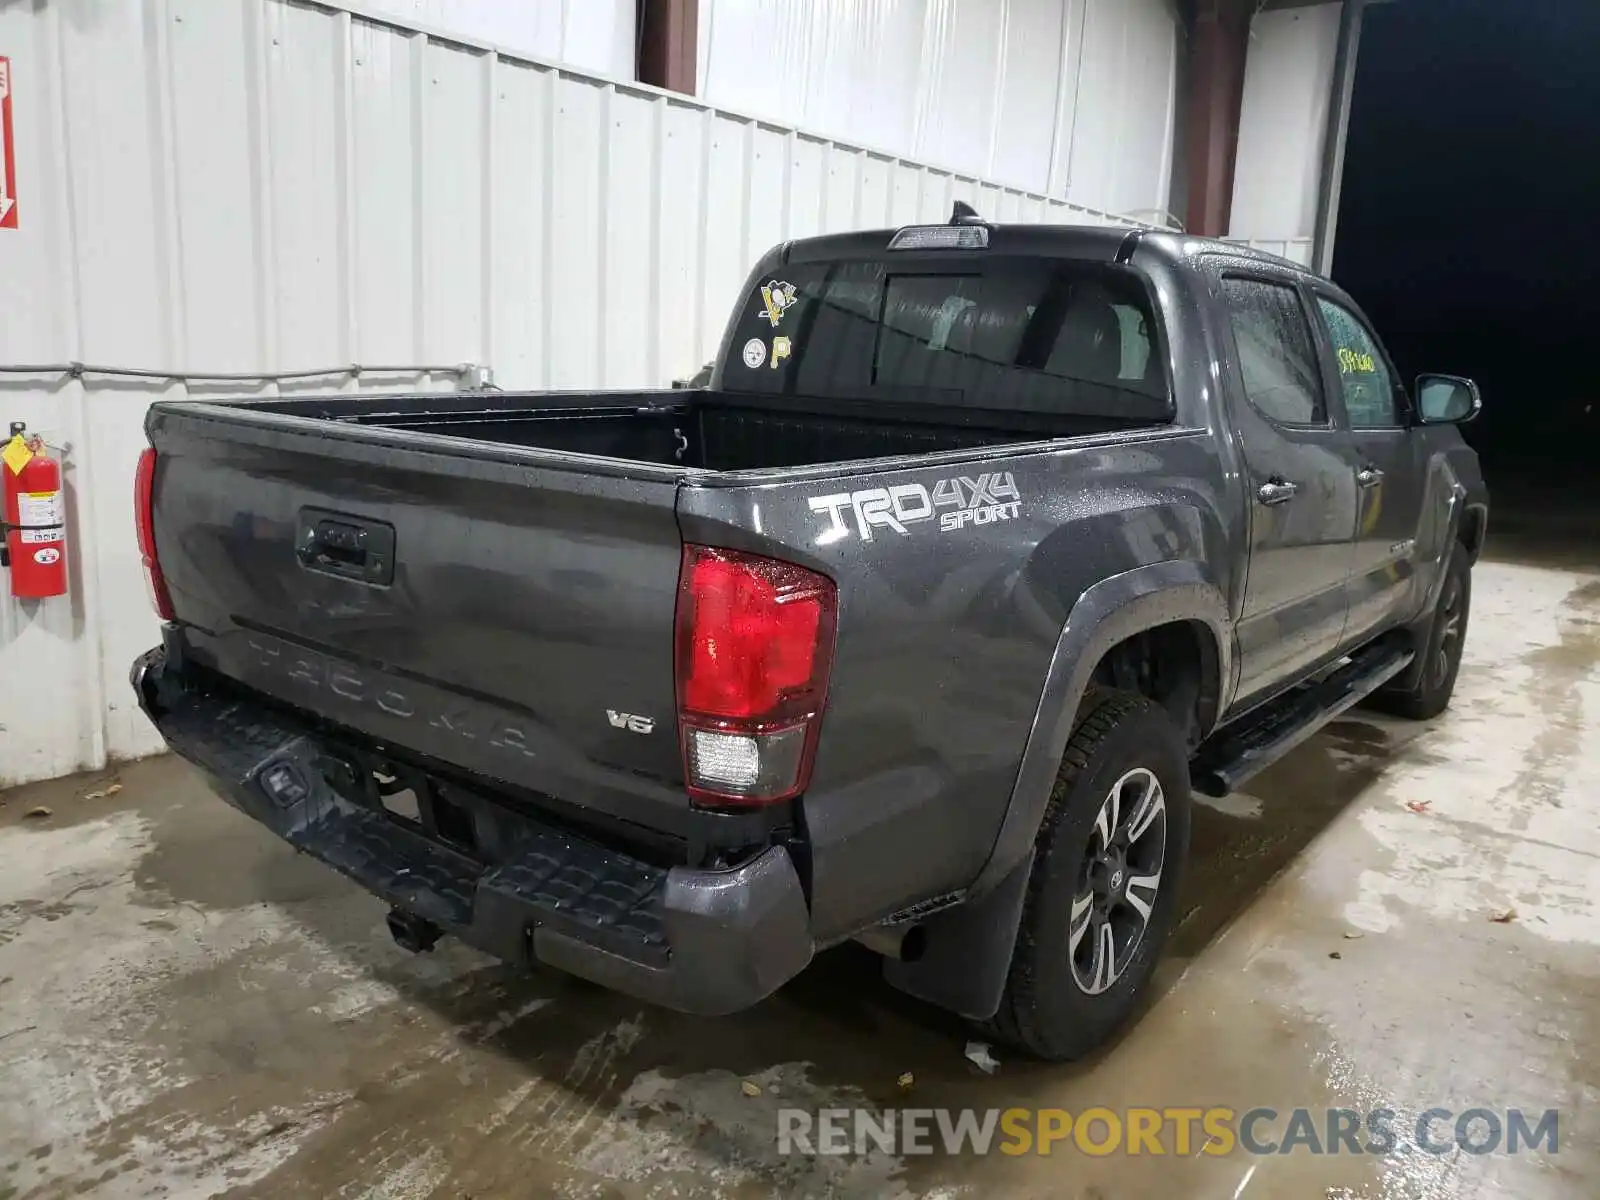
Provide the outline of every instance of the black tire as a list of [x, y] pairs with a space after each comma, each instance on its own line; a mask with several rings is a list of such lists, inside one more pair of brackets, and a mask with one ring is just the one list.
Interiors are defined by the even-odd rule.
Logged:
[[[1049, 1061], [1079, 1058], [1103, 1043], [1133, 1012], [1153, 970], [1172, 923], [1180, 872], [1187, 853], [1190, 821], [1190, 789], [1185, 739], [1163, 708], [1136, 694], [1109, 690], [1097, 699], [1069, 740], [1036, 842], [1036, 855], [1006, 986], [997, 1015], [980, 1025], [987, 1036]], [[1095, 892], [1095, 876], [1106, 886], [1117, 874], [1096, 850], [1104, 841], [1098, 820], [1115, 784], [1124, 779], [1122, 825], [1141, 813], [1147, 774], [1160, 786], [1163, 842], [1153, 903], [1136, 940], [1127, 943], [1118, 975], [1100, 975], [1084, 959], [1085, 949], [1098, 964], [1104, 925], [1110, 925], [1114, 947], [1123, 922], [1137, 919], [1138, 909], [1126, 897], [1146, 894], [1126, 888], [1128, 878], [1147, 878], [1154, 817], [1144, 833], [1122, 851], [1121, 900], [1114, 886], [1106, 893]], [[1071, 938], [1074, 908], [1083, 904], [1086, 886], [1091, 897], [1086, 930], [1074, 948]], [[1104, 922], [1097, 915], [1103, 902], [1112, 916]], [[1097, 992], [1089, 989], [1107, 977], [1113, 981]]]
[[1433, 619], [1429, 627], [1421, 667], [1405, 689], [1379, 691], [1369, 705], [1376, 710], [1413, 720], [1426, 720], [1440, 715], [1449, 706], [1459, 671], [1470, 612], [1471, 573], [1465, 550], [1458, 545], [1448, 560]]

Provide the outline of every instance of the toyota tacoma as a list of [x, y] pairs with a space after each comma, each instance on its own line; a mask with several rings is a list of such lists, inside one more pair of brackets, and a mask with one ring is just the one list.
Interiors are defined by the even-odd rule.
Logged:
[[989, 225], [961, 206], [948, 224], [793, 240], [766, 254], [739, 295], [709, 375], [699, 386], [591, 393], [495, 391], [154, 404], [136, 480], [137, 536], [164, 633], [131, 673], [140, 704], [173, 751], [202, 769], [226, 801], [383, 899], [399, 943], [423, 951], [446, 932], [515, 964], [550, 966], [684, 1012], [722, 1015], [753, 1005], [803, 970], [819, 950], [854, 938], [880, 952], [891, 985], [977, 1022], [993, 1036], [1049, 1060], [1082, 1056], [1134, 1010], [1171, 926], [1193, 791], [1222, 796], [1358, 701], [1422, 719], [1444, 710], [1456, 679], [1489, 504], [1477, 460], [1456, 429], [1480, 407], [1471, 381], [1441, 374], [1404, 384], [1366, 317], [1342, 289], [1295, 264], [1223, 242], [1131, 229]]

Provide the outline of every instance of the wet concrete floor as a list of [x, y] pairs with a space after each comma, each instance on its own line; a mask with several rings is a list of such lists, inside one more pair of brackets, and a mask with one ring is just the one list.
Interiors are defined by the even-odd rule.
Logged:
[[[115, 796], [83, 778], [11, 791], [0, 808], [0, 1198], [68, 1196], [689, 1197], [699, 1196], [974, 1197], [1592, 1197], [1600, 1173], [1600, 575], [1490, 562], [1479, 567], [1467, 656], [1451, 714], [1424, 726], [1355, 713], [1226, 800], [1199, 808], [1180, 926], [1141, 1021], [1092, 1062], [1046, 1067], [1005, 1053], [991, 1076], [966, 1060], [962, 1025], [889, 991], [865, 950], [833, 950], [775, 998], [738, 1017], [705, 1021], [656, 1010], [557, 974], [519, 975], [452, 942], [414, 958], [389, 942], [381, 904], [224, 807], [182, 765], [163, 759], [123, 767]], [[1181, 1154], [1171, 1125], [1154, 1152], [1089, 1154], [1069, 1137], [1044, 1154], [903, 1154], [904, 1146], [829, 1157], [778, 1153], [779, 1109], [1050, 1107], [1078, 1113], [1099, 1105], [1124, 1118], [1131, 1107], [1273, 1109], [1253, 1130], [1257, 1152], [1197, 1135]], [[1556, 1144], [1483, 1154], [1408, 1150], [1419, 1114], [1446, 1109], [1424, 1132], [1448, 1147], [1459, 1113], [1557, 1110]], [[1327, 1151], [1326, 1109], [1392, 1110], [1393, 1153], [1321, 1153], [1287, 1133], [1294, 1108], [1312, 1109], [1313, 1141]], [[1468, 1140], [1485, 1145], [1491, 1126], [1480, 1116]]]

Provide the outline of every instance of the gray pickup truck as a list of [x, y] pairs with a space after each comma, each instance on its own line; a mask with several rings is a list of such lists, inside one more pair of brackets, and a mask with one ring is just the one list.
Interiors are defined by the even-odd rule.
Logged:
[[1171, 927], [1194, 790], [1220, 796], [1359, 700], [1425, 719], [1449, 703], [1466, 632], [1470, 570], [1484, 542], [1488, 502], [1476, 458], [1456, 429], [1480, 404], [1469, 380], [1426, 375], [1408, 392], [1361, 311], [1338, 287], [1290, 263], [1220, 242], [1125, 229], [993, 226], [961, 211], [948, 224], [813, 238], [776, 247], [755, 267], [731, 317], [708, 386], [640, 392], [412, 394], [154, 405], [136, 487], [139, 541], [165, 632], [131, 675], [140, 704], [174, 751], [201, 768], [228, 802], [387, 901], [396, 940], [422, 951], [446, 931], [515, 964], [552, 966], [680, 1011], [722, 1015], [756, 1003], [804, 969], [819, 949], [854, 938], [884, 955], [887, 981], [1046, 1059], [1083, 1055], [1131, 1013]]

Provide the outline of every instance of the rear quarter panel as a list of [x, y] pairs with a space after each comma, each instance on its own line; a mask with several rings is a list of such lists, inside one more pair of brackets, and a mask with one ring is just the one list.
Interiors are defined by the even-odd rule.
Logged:
[[[1139, 566], [1176, 560], [1202, 564], [1229, 564], [1223, 476], [1209, 431], [1182, 427], [1006, 449], [975, 458], [970, 452], [867, 464], [855, 471], [788, 472], [769, 483], [711, 478], [684, 486], [678, 500], [684, 540], [741, 548], [798, 562], [833, 577], [839, 589], [838, 641], [813, 782], [802, 807], [812, 850], [813, 926], [819, 940], [843, 936], [914, 902], [964, 888], [976, 878], [995, 846], [1056, 647], [1076, 601], [1091, 585]], [[946, 513], [1005, 505], [1006, 515], [946, 520]]]

